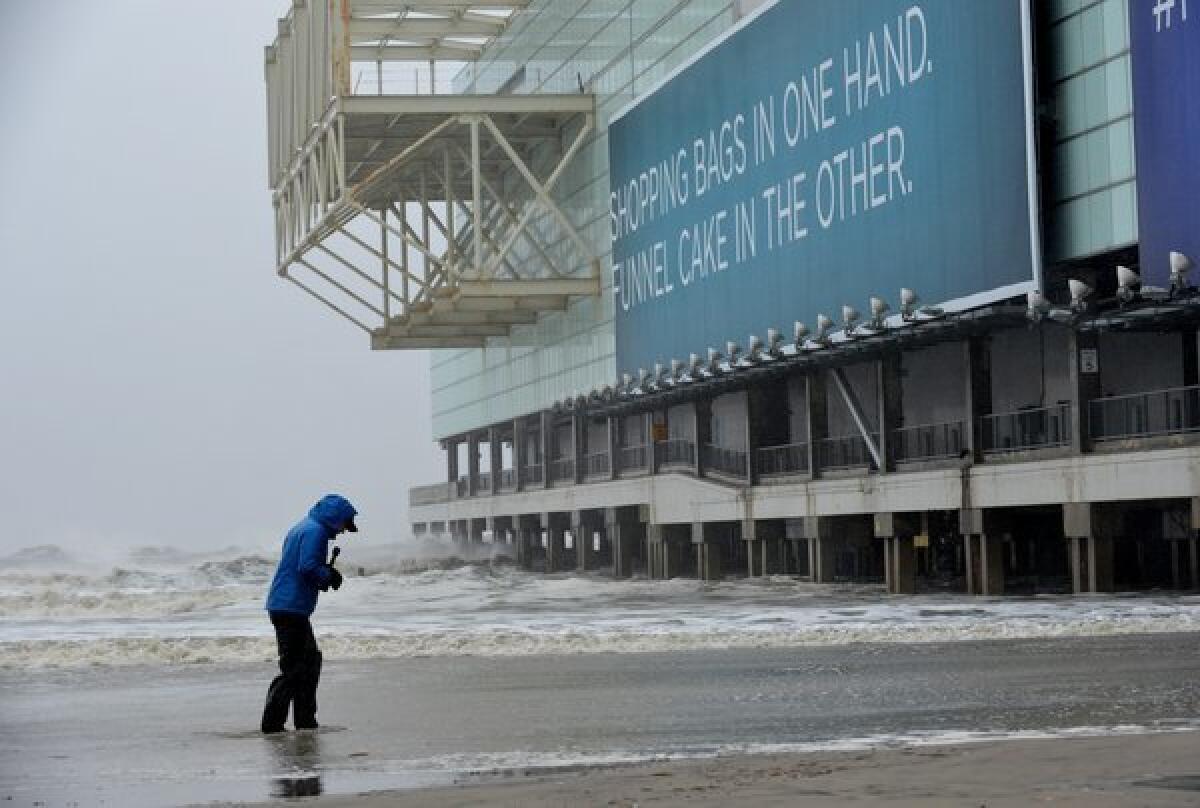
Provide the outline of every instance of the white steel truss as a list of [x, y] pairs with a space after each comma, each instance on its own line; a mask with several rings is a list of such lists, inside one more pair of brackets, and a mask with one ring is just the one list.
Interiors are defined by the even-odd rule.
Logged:
[[443, 0], [401, 3], [384, 0], [294, 0], [292, 13], [280, 23], [280, 38], [267, 50], [266, 65], [277, 273], [368, 333], [376, 349], [479, 347], [489, 338], [508, 336], [514, 326], [534, 324], [539, 312], [565, 309], [571, 296], [600, 294], [600, 268], [597, 252], [554, 198], [555, 187], [595, 128], [595, 101], [591, 95], [355, 95], [347, 72], [353, 62], [435, 58], [444, 53], [456, 60], [474, 58], [489, 38], [499, 34], [525, 2], [477, 3]]

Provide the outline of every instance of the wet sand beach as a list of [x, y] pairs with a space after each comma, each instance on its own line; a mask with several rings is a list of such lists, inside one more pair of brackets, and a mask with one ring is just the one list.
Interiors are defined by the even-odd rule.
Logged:
[[[270, 664], [118, 667], [0, 673], [0, 799], [11, 805], [163, 805], [260, 802], [290, 794], [322, 795], [321, 805], [371, 792], [398, 792], [374, 804], [596, 804], [691, 800], [685, 804], [791, 804], [809, 788], [817, 805], [830, 794], [876, 799], [888, 787], [907, 800], [934, 793], [954, 804], [980, 804], [973, 795], [995, 793], [1018, 804], [1060, 783], [1049, 764], [1060, 759], [1076, 792], [1101, 781], [1129, 799], [1105, 804], [1195, 804], [1196, 792], [1159, 789], [1131, 785], [1137, 779], [1200, 774], [1200, 633], [1100, 637], [643, 653], [377, 659], [327, 662], [321, 692], [321, 731], [264, 737], [255, 731], [270, 670]], [[963, 742], [1031, 738], [1055, 739], [982, 746]], [[448, 791], [412, 790], [460, 784]], [[664, 757], [683, 762], [643, 764]], [[969, 765], [980, 754], [991, 763]]]
[[[1125, 806], [1196, 806], [1200, 801], [1200, 736], [1192, 731], [1171, 734], [1001, 742], [824, 753], [749, 756], [642, 764], [545, 773], [511, 772], [450, 787], [323, 798], [318, 803], [327, 808], [406, 806], [434, 808], [468, 808], [474, 806], [521, 806], [525, 808], [557, 808], [561, 806], [682, 806], [715, 808], [733, 805], [772, 806], [885, 805], [901, 808], [925, 808], [975, 806], [1022, 808], [1039, 804], [1093, 808]], [[271, 806], [295, 805], [294, 801], [277, 799]]]

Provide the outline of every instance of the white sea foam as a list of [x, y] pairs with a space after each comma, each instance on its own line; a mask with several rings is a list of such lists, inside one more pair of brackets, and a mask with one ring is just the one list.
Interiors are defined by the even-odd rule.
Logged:
[[[1131, 617], [1101, 621], [1005, 619], [952, 623], [901, 624], [852, 622], [781, 628], [717, 628], [702, 620], [685, 631], [662, 623], [625, 628], [589, 625], [553, 629], [530, 627], [515, 629], [495, 626], [477, 630], [408, 631], [393, 633], [317, 634], [327, 659], [366, 659], [441, 656], [515, 656], [602, 653], [636, 653], [717, 649], [757, 649], [835, 646], [859, 643], [922, 643], [998, 639], [1027, 639], [1200, 631], [1196, 614], [1165, 617]], [[215, 663], [272, 662], [276, 654], [274, 638], [265, 634], [250, 636], [137, 636], [0, 642], [0, 668], [110, 666]]]
[[[692, 580], [614, 580], [602, 575], [537, 575], [489, 562], [490, 547], [481, 559], [465, 560], [427, 547], [412, 553], [376, 548], [371, 554], [349, 544], [341, 566], [349, 576], [341, 592], [324, 594], [314, 622], [329, 660], [459, 655], [500, 656], [822, 646], [856, 643], [911, 643], [1200, 631], [1200, 597], [1164, 594], [1130, 596], [973, 598], [959, 595], [887, 596], [880, 587], [817, 585], [783, 577], [709, 584]], [[189, 556], [181, 563], [126, 565], [92, 572], [8, 570], [0, 578], [0, 668], [270, 663], [277, 650], [262, 604], [275, 561], [265, 556], [227, 553], [222, 557]], [[142, 552], [142, 557], [160, 561], [170, 554]]]
[[[552, 753], [521, 751], [485, 754], [460, 754], [392, 761], [379, 761], [378, 765], [389, 770], [454, 773], [460, 775], [497, 774], [519, 772], [532, 775], [566, 770], [748, 756], [812, 755], [897, 748], [959, 746], [985, 743], [1119, 737], [1192, 733], [1200, 731], [1200, 720], [1180, 720], [1140, 724], [1096, 725], [1030, 730], [980, 730], [960, 729], [879, 734], [845, 738], [821, 739], [803, 742], [718, 744], [652, 750], [624, 749], [587, 753]], [[359, 768], [368, 769], [370, 765], [363, 762]]]

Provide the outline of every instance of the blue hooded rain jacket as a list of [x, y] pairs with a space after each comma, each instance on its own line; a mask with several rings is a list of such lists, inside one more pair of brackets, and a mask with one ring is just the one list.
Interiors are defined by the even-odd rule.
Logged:
[[265, 607], [270, 612], [286, 612], [310, 616], [315, 609], [319, 591], [326, 591], [333, 577], [327, 564], [329, 543], [346, 523], [358, 514], [348, 500], [338, 495], [326, 495], [309, 511], [308, 515], [291, 529], [285, 537], [282, 555], [270, 588]]

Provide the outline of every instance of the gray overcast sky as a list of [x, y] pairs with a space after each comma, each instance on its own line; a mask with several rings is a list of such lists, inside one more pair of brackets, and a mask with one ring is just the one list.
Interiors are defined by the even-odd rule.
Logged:
[[263, 46], [271, 40], [287, 0], [212, 0], [202, 3], [134, 0], [0, 3], [0, 446], [0, 554], [43, 542], [75, 547], [272, 545], [322, 492], [340, 490], [359, 506], [364, 538], [393, 539], [403, 534], [407, 486], [441, 479], [445, 468], [430, 438], [428, 360], [424, 354], [371, 352], [364, 334], [274, 276], [271, 207], [265, 176]]

